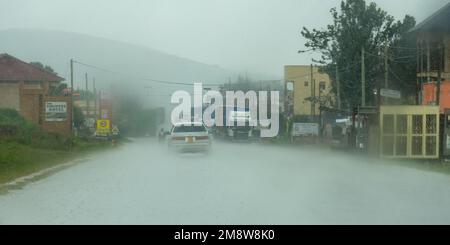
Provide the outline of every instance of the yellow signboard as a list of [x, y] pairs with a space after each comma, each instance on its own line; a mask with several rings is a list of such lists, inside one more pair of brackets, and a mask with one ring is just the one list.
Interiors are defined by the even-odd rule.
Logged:
[[110, 128], [110, 121], [108, 120], [97, 120], [97, 129], [102, 130], [109, 130]]
[[97, 120], [96, 134], [99, 136], [108, 136], [110, 132], [110, 120]]

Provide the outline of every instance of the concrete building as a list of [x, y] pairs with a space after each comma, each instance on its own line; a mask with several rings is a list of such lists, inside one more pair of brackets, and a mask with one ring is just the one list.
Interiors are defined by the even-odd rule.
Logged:
[[[450, 82], [450, 2], [442, 8], [411, 30], [411, 33], [415, 34], [417, 38], [417, 48], [418, 52], [417, 61], [417, 82], [422, 85], [422, 91], [434, 91], [430, 87], [436, 87], [439, 75], [439, 71], [441, 71], [440, 77], [442, 84]], [[437, 96], [423, 93], [421, 96], [421, 103], [436, 104], [436, 100]], [[440, 98], [445, 102], [446, 106], [450, 106], [450, 102], [448, 98], [448, 94], [443, 94], [444, 90], [442, 88]], [[428, 89], [424, 90], [424, 84]]]
[[285, 101], [286, 108], [289, 112], [289, 107], [292, 107], [292, 113], [294, 116], [301, 115], [307, 115], [318, 116], [320, 112], [319, 110], [320, 104], [327, 104], [329, 107], [334, 98], [331, 93], [332, 86], [330, 78], [327, 74], [319, 72], [319, 67], [313, 66], [311, 71], [311, 65], [289, 65], [284, 67], [284, 75], [286, 86], [287, 95], [292, 94], [291, 96], [285, 96], [285, 99], [291, 101]]
[[52, 94], [52, 92], [64, 79], [50, 72], [36, 67], [7, 54], [0, 54], [0, 108], [11, 108], [17, 110], [24, 118], [47, 131], [64, 134], [71, 134], [71, 101], [70, 96], [61, 96], [57, 94]]

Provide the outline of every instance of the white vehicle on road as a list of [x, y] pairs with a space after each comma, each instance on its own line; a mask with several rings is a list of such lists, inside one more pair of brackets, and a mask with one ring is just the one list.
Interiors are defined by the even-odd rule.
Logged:
[[202, 122], [195, 122], [193, 123], [182, 123], [174, 125], [172, 128], [170, 136], [168, 138], [168, 145], [170, 151], [186, 152], [209, 152], [211, 147], [211, 138], [207, 129]]

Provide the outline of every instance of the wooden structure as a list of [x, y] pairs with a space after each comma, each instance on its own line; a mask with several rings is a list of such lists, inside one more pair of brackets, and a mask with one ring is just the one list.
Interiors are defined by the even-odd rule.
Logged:
[[384, 158], [434, 159], [439, 159], [439, 138], [440, 133], [439, 126], [439, 117], [440, 115], [438, 106], [380, 106], [380, 155]]

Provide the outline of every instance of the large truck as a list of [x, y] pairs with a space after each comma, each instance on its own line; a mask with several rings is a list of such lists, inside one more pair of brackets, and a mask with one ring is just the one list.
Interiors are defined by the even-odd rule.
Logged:
[[[223, 138], [230, 140], [254, 140], [259, 139], [260, 134], [260, 130], [258, 126], [252, 126], [253, 122], [257, 121], [257, 118], [253, 118], [248, 108], [228, 107], [224, 106], [223, 112], [224, 126], [215, 126], [214, 128], [215, 134]], [[244, 126], [238, 126], [242, 124]]]

